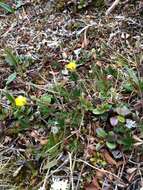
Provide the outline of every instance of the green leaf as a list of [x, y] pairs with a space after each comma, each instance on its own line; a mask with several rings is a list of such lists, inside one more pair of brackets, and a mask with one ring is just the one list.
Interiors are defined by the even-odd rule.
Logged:
[[127, 71], [130, 78], [130, 80], [131, 78], [133, 82], [138, 86], [139, 84], [139, 77], [138, 79], [137, 75], [134, 70], [129, 68], [127, 66], [125, 67]]
[[124, 116], [125, 116], [131, 113], [131, 111], [125, 106], [121, 107], [117, 107], [115, 110], [119, 115]]
[[112, 150], [116, 148], [116, 143], [112, 142], [106, 142], [107, 147]]
[[49, 105], [51, 103], [52, 97], [53, 96], [49, 95], [45, 94], [46, 95], [41, 96], [39, 103], [43, 105]]
[[128, 93], [132, 92], [133, 90], [133, 85], [129, 83], [126, 83], [122, 85], [124, 91]]
[[78, 99], [80, 99], [81, 106], [84, 108], [86, 109], [84, 110], [92, 110], [93, 108], [92, 107], [92, 103], [87, 99], [82, 96]]
[[104, 104], [92, 110], [92, 113], [98, 115], [99, 115], [103, 114], [111, 109], [112, 105], [108, 104]]
[[19, 60], [16, 55], [13, 54], [12, 50], [7, 48], [6, 50], [5, 48], [6, 58], [5, 56], [6, 61], [10, 64], [9, 65], [14, 67], [15, 68], [16, 68], [19, 62]]
[[0, 2], [0, 7], [4, 9], [6, 11], [10, 13], [14, 13], [14, 9], [10, 6], [9, 5], [2, 2]]
[[125, 138], [124, 137], [122, 141], [121, 139], [121, 144], [123, 144], [125, 150], [130, 150], [132, 148], [134, 141], [131, 135], [129, 133]]
[[37, 105], [39, 106], [39, 109], [41, 113], [43, 116], [43, 117], [47, 117], [49, 114], [53, 112], [53, 108], [52, 108], [49, 106], [52, 100], [53, 96], [52, 95], [44, 94], [45, 95], [41, 96], [40, 100], [37, 101]]
[[10, 94], [6, 92], [6, 94], [5, 94], [8, 100], [13, 104], [15, 104], [15, 98]]
[[19, 118], [18, 121], [20, 125], [21, 128], [25, 129], [29, 127], [29, 120], [24, 118]]
[[78, 80], [78, 76], [77, 73], [72, 72], [71, 74], [70, 72], [70, 77], [68, 78], [72, 81], [76, 81], [75, 82]]
[[96, 144], [96, 151], [98, 151], [102, 148], [103, 144], [101, 144], [100, 142]]
[[92, 112], [93, 114], [98, 115], [105, 113], [104, 112], [104, 111], [97, 108], [95, 109], [93, 109]]
[[7, 79], [6, 85], [10, 84], [10, 83], [16, 79], [16, 74], [17, 76], [16, 72], [15, 72], [11, 74]]
[[119, 122], [124, 123], [125, 123], [125, 117], [121, 115], [120, 114], [117, 118]]
[[105, 138], [107, 135], [107, 134], [104, 129], [100, 128], [97, 128], [96, 130], [97, 136], [101, 138]]

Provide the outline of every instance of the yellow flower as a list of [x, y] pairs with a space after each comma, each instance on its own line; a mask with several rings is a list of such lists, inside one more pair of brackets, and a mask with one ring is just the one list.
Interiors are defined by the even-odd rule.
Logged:
[[77, 66], [76, 61], [71, 61], [65, 66], [66, 68], [67, 69], [72, 72], [73, 71], [75, 71]]
[[17, 107], [21, 107], [27, 104], [27, 100], [26, 97], [22, 96], [17, 96], [19, 97], [15, 98], [15, 103]]

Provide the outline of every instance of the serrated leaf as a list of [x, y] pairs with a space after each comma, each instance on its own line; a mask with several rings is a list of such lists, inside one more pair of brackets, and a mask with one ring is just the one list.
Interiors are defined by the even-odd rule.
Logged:
[[2, 2], [0, 2], [0, 7], [4, 9], [6, 11], [10, 13], [14, 13], [14, 9], [9, 5]]
[[116, 143], [112, 143], [114, 142], [110, 143], [112, 142], [106, 142], [107, 147], [112, 150], [116, 148]]
[[98, 128], [97, 127], [96, 132], [98, 136], [98, 137], [103, 138], [104, 138], [108, 135], [107, 134], [104, 129], [100, 128]]
[[17, 76], [16, 72], [15, 72], [11, 74], [7, 79], [6, 85], [10, 84], [10, 83], [16, 79], [16, 74]]

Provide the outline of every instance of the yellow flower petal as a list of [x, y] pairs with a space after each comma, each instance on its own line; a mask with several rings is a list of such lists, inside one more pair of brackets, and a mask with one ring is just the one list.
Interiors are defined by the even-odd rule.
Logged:
[[75, 71], [77, 66], [76, 62], [75, 61], [71, 61], [65, 66], [66, 68], [67, 69], [72, 72], [73, 71]]
[[26, 97], [21, 96], [17, 96], [19, 97], [15, 98], [15, 103], [17, 107], [21, 107], [26, 105], [27, 104], [27, 100]]

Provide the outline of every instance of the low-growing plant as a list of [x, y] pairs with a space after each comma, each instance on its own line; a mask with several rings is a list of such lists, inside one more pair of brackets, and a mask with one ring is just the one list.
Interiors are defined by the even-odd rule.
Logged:
[[4, 9], [7, 13], [14, 13], [15, 9], [14, 11], [14, 8], [13, 8], [9, 5], [3, 2], [0, 2], [0, 8]]

